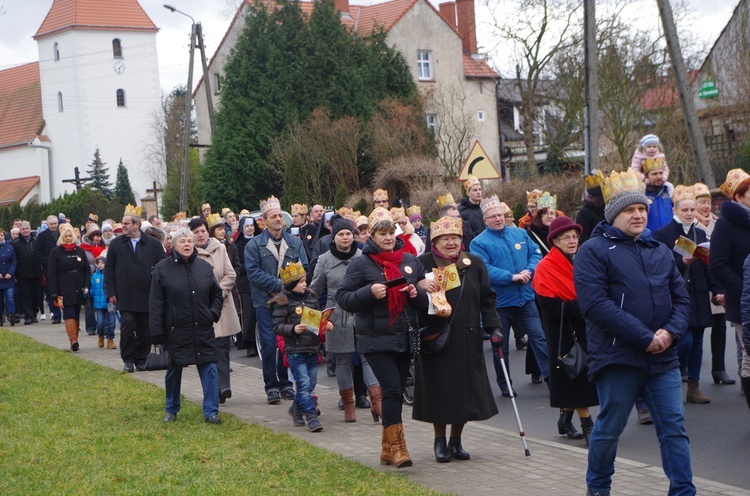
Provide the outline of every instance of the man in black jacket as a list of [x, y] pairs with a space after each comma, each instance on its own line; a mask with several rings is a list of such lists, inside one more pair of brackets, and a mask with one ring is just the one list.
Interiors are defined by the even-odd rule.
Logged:
[[[464, 225], [468, 225], [472, 233], [472, 237], [479, 235], [485, 228], [483, 217], [481, 211], [480, 205], [482, 198], [482, 188], [480, 180], [474, 176], [471, 176], [465, 181], [464, 186], [468, 198], [463, 198], [458, 206], [458, 210], [463, 221]], [[464, 239], [463, 242], [467, 247], [470, 241]]]
[[30, 222], [22, 221], [20, 227], [20, 235], [12, 243], [16, 253], [17, 262], [16, 277], [19, 294], [19, 301], [24, 314], [24, 324], [29, 325], [37, 322], [36, 316], [39, 311], [39, 304], [41, 297], [41, 284], [42, 268], [33, 255], [36, 239], [31, 231]]
[[[40, 233], [37, 237], [36, 243], [34, 247], [34, 255], [37, 260], [37, 263], [41, 265], [43, 277], [48, 278], [48, 270], [49, 256], [53, 248], [56, 246], [59, 235], [58, 227], [59, 223], [57, 216], [51, 215], [46, 218], [48, 228]], [[49, 296], [48, 286], [43, 286], [44, 294], [50, 308], [52, 315], [52, 323], [57, 324], [61, 323], [61, 316], [60, 309], [54, 305], [52, 300]]]
[[165, 257], [164, 247], [155, 238], [143, 235], [140, 230], [141, 222], [138, 217], [126, 215], [122, 221], [122, 236], [114, 239], [109, 246], [105, 269], [105, 285], [107, 297], [120, 312], [122, 322], [121, 326], [120, 349], [125, 371], [132, 374], [137, 366], [140, 371], [145, 369], [145, 361], [150, 349], [149, 316], [149, 296], [153, 267]]

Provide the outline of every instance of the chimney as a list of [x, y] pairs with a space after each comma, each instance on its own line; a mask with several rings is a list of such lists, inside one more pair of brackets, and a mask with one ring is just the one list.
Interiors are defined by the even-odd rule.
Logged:
[[[457, 23], [456, 25], [458, 32], [462, 39], [463, 48], [470, 54], [475, 56], [478, 52], [476, 33], [475, 11], [474, 0], [456, 0], [456, 15]], [[442, 7], [441, 12], [442, 15]]]
[[439, 11], [440, 15], [452, 28], [456, 28], [456, 2], [447, 2], [439, 4]]
[[349, 0], [334, 0], [334, 9], [340, 12], [340, 16], [343, 18], [351, 18], [349, 7]]

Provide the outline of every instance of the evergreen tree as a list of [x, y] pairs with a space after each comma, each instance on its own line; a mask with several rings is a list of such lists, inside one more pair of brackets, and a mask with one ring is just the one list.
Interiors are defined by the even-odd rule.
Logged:
[[117, 170], [116, 181], [114, 192], [114, 200], [123, 205], [131, 204], [135, 206], [135, 199], [129, 179], [128, 172], [121, 159], [120, 160]]
[[110, 200], [112, 199], [113, 195], [111, 188], [112, 184], [109, 180], [108, 168], [104, 166], [107, 164], [101, 160], [99, 147], [97, 147], [94, 154], [94, 158], [87, 172], [92, 179], [89, 185], [92, 189], [100, 191], [102, 193]]

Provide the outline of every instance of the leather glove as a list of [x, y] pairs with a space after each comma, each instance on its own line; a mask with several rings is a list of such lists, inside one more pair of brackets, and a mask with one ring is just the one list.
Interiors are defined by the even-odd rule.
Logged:
[[152, 345], [162, 345], [166, 344], [167, 338], [167, 336], [163, 334], [159, 334], [161, 335], [152, 335], [151, 337], [151, 341]]

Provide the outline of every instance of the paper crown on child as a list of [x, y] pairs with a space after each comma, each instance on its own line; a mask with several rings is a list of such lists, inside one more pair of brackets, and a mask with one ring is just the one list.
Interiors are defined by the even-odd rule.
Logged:
[[688, 199], [695, 200], [695, 195], [692, 186], [677, 185], [675, 188], [671, 199], [673, 204], [676, 205], [680, 201]]
[[302, 264], [298, 262], [294, 262], [286, 265], [286, 267], [279, 268], [279, 272], [283, 285], [298, 281], [306, 277], [306, 273], [304, 268]]
[[468, 177], [464, 183], [464, 187], [466, 192], [468, 193], [471, 188], [476, 185], [480, 185], [480, 180], [476, 177], [472, 175]]
[[215, 225], [218, 225], [223, 223], [220, 215], [216, 214], [217, 213], [213, 213], [206, 217], [206, 221], [209, 227], [211, 227]]
[[707, 185], [706, 185], [702, 183], [697, 183], [692, 186], [694, 196], [697, 198], [703, 196], [711, 196], [711, 194], [710, 190]]
[[535, 189], [530, 192], [526, 191], [527, 199], [527, 205], [530, 204], [536, 204], [538, 198], [542, 195], [542, 191], [539, 189]]
[[394, 207], [390, 209], [390, 214], [393, 221], [396, 222], [406, 217], [405, 209], [402, 207]]
[[382, 189], [376, 189], [373, 194], [373, 201], [388, 201], [388, 194], [386, 190]]
[[653, 171], [663, 170], [663, 160], [660, 156], [655, 158], [648, 158], [644, 159], [643, 164], [643, 173], [646, 174]]
[[382, 207], [376, 207], [370, 214], [368, 218], [368, 224], [372, 232], [378, 224], [382, 222], [387, 221], [393, 224], [393, 220], [389, 211]]
[[410, 217], [415, 214], [419, 214], [421, 217], [421, 207], [417, 205], [413, 205], [408, 208], [407, 209], [407, 213], [409, 217]]
[[275, 209], [281, 209], [280, 202], [275, 196], [272, 196], [267, 199], [260, 202], [259, 207], [262, 215], [269, 211]]
[[141, 218], [142, 214], [142, 207], [137, 207], [130, 204], [127, 204], [125, 208], [124, 215], [127, 216], [134, 216], [138, 218]]
[[341, 207], [336, 213], [342, 217], [349, 220], [354, 220], [355, 222], [358, 217], [359, 217], [360, 213], [359, 211], [354, 211], [350, 208], [346, 207]]
[[609, 203], [614, 198], [622, 194], [629, 192], [634, 192], [643, 193], [643, 183], [638, 173], [631, 168], [626, 171], [622, 172], [613, 171], [609, 177], [604, 177], [601, 184], [602, 192], [605, 203]]
[[291, 209], [291, 214], [294, 215], [300, 214], [301, 215], [307, 215], [308, 213], [308, 208], [306, 204], [292, 204]]
[[484, 214], [491, 209], [496, 208], [501, 208], [501, 203], [496, 195], [492, 195], [491, 197], [483, 199], [480, 204], [482, 214]]
[[729, 198], [733, 200], [737, 189], [745, 180], [750, 179], [750, 175], [742, 169], [737, 168], [731, 170], [727, 173], [726, 180], [720, 187], [721, 191]]
[[536, 204], [538, 209], [549, 208], [556, 209], [556, 205], [557, 199], [556, 195], [552, 195], [548, 192], [544, 192], [537, 200]]
[[595, 172], [593, 171], [584, 177], [585, 187], [587, 189], [593, 189], [600, 186], [602, 181], [604, 177], [600, 170]]
[[430, 239], [431, 241], [442, 235], [450, 234], [454, 234], [459, 236], [463, 236], [462, 221], [461, 217], [455, 217], [445, 216], [430, 224]]
[[441, 208], [442, 208], [447, 205], [455, 205], [455, 201], [451, 193], [447, 193], [446, 195], [442, 195], [438, 197], [437, 202], [439, 210]]

